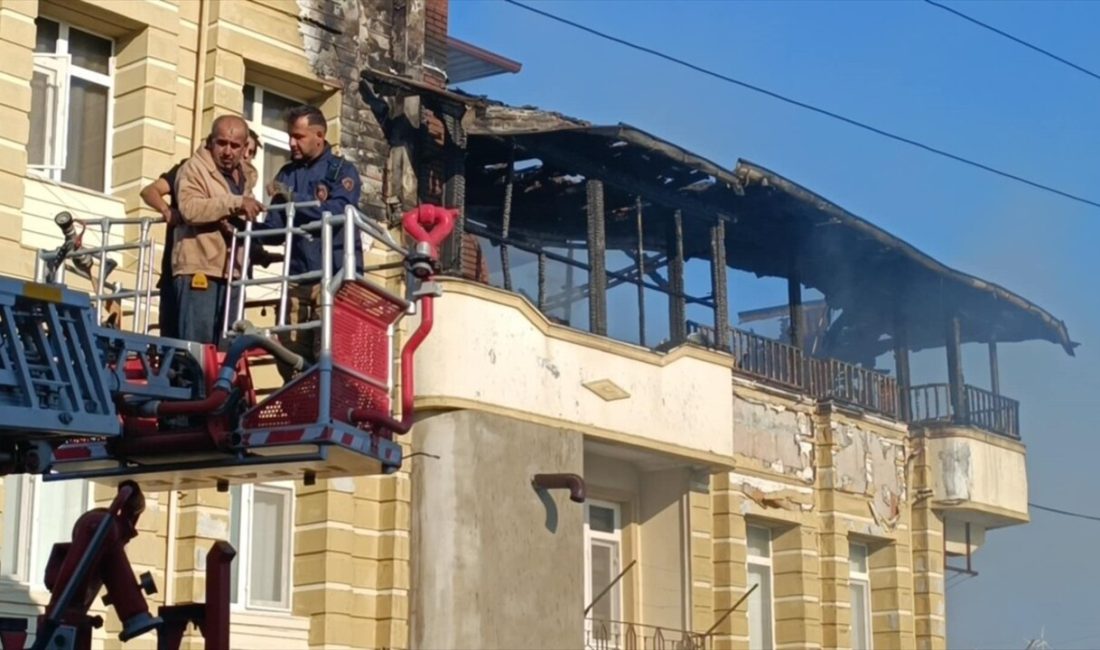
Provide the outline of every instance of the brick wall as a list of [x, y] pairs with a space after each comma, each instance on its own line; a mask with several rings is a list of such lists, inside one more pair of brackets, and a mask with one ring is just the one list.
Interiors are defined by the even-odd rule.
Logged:
[[448, 62], [447, 49], [448, 22], [449, 0], [426, 0], [424, 63], [432, 67], [425, 69], [424, 80], [443, 87], [446, 83], [443, 75], [439, 74], [438, 70], [446, 70]]

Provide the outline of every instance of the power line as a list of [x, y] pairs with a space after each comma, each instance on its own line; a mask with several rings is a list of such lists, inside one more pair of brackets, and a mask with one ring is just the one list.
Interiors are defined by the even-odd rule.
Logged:
[[1055, 54], [1047, 50], [990, 25], [955, 9], [934, 0], [924, 0], [928, 4], [936, 7], [1021, 45], [1096, 79], [1100, 81], [1100, 75], [1084, 67]]
[[690, 69], [700, 73], [778, 100], [831, 118], [895, 141], [900, 142], [978, 169], [1090, 206], [1100, 208], [1100, 202], [1062, 190], [920, 142], [871, 125], [866, 123], [723, 74], [662, 52], [609, 34], [554, 14], [522, 3], [517, 0], [502, 0], [507, 3], [606, 40], [634, 49]]
[[1089, 515], [1085, 514], [1058, 509], [1029, 502], [1029, 506], [1036, 509], [1045, 511], [1056, 514], [1100, 522], [1100, 516]]

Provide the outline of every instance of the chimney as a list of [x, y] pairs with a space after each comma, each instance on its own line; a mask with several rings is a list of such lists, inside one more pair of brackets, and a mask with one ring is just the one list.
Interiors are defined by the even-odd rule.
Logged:
[[448, 62], [448, 20], [449, 0], [426, 0], [425, 9], [425, 24], [424, 81], [442, 88], [446, 86], [446, 73]]

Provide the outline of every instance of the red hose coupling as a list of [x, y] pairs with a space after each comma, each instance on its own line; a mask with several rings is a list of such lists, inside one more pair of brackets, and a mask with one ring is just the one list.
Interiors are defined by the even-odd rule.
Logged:
[[438, 257], [438, 246], [452, 233], [459, 210], [439, 206], [431, 204], [425, 204], [404, 213], [402, 217], [402, 223], [405, 230], [411, 237], [419, 243], [427, 245], [428, 250], [424, 251], [434, 259]]

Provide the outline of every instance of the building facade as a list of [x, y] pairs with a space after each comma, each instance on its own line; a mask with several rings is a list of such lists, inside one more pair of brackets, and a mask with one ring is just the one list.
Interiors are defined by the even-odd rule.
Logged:
[[[241, 113], [263, 138], [256, 166], [265, 180], [289, 157], [281, 113], [294, 102], [316, 102], [330, 120], [330, 140], [361, 170], [367, 214], [384, 222], [423, 201], [464, 208], [459, 231], [447, 245], [435, 329], [416, 359], [418, 423], [405, 442], [413, 455], [398, 475], [306, 482], [289, 471], [284, 482], [149, 494], [140, 536], [126, 547], [137, 572], [151, 571], [160, 589], [151, 602], [169, 604], [203, 600], [205, 554], [214, 540], [227, 539], [238, 549], [233, 587], [233, 648], [581, 648], [686, 647], [945, 648], [945, 575], [967, 569], [989, 530], [1028, 522], [1025, 458], [1016, 403], [998, 393], [996, 345], [1041, 338], [1073, 349], [1063, 324], [1019, 296], [946, 267], [806, 189], [749, 162], [729, 170], [629, 126], [601, 127], [546, 111], [507, 107], [447, 89], [455, 82], [518, 69], [516, 63], [447, 36], [447, 0], [148, 0], [0, 0], [0, 85], [0, 274], [31, 278], [37, 250], [61, 243], [51, 217], [62, 209], [82, 218], [151, 216], [137, 196], [143, 186], [198, 147], [215, 115]], [[3, 478], [0, 613], [32, 617], [48, 597], [40, 580], [50, 550], [82, 511], [113, 496], [93, 483]], [[784, 320], [770, 337], [732, 327], [730, 274], [737, 271], [786, 280]], [[939, 384], [913, 385], [909, 355], [930, 348], [947, 355], [948, 378]], [[961, 345], [989, 345], [993, 382], [987, 390], [965, 384]], [[584, 504], [534, 480], [543, 474], [574, 474], [584, 479]], [[102, 648], [120, 647], [117, 618], [102, 607], [107, 623], [96, 633]], [[121, 242], [141, 234], [128, 226], [88, 235]], [[820, 292], [825, 310], [803, 301], [804, 290]], [[123, 283], [139, 260], [119, 257]], [[125, 646], [155, 648], [153, 634]], [[271, 387], [277, 377], [270, 366], [259, 371]], [[253, 296], [258, 320], [268, 296]], [[399, 271], [380, 278], [400, 287]]]

